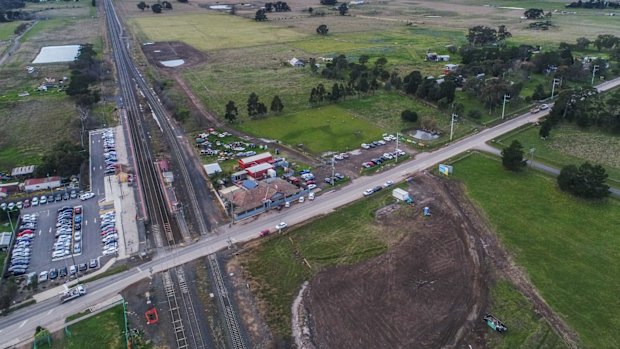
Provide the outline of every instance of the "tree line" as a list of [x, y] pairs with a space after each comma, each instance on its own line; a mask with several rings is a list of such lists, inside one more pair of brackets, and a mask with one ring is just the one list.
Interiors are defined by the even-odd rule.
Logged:
[[580, 0], [566, 5], [567, 8], [578, 8], [595, 9], [599, 9], [612, 8], [616, 9], [620, 8], [620, 2], [609, 1], [605, 0], [594, 0], [584, 1]]
[[[247, 108], [247, 114], [249, 118], [257, 118], [266, 115], [270, 111], [273, 113], [279, 113], [283, 111], [284, 107], [282, 101], [278, 95], [274, 96], [271, 102], [269, 110], [264, 103], [260, 101], [259, 97], [256, 93], [252, 92], [249, 96], [246, 104]], [[230, 100], [225, 107], [225, 111], [224, 118], [231, 123], [236, 121], [239, 116], [239, 111], [234, 101]]]

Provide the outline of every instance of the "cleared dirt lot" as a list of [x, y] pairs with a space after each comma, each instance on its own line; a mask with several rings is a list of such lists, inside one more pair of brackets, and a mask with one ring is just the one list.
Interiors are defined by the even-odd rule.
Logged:
[[[304, 297], [304, 303], [309, 315], [312, 339], [317, 348], [355, 348], [364, 347], [385, 348], [435, 348], [455, 345], [474, 329], [482, 327], [480, 317], [488, 301], [488, 292], [485, 281], [490, 275], [480, 261], [484, 253], [477, 237], [477, 227], [464, 217], [462, 206], [467, 204], [456, 200], [448, 194], [446, 184], [429, 176], [422, 175], [415, 178], [410, 188], [417, 205], [412, 207], [407, 206], [390, 213], [390, 206], [377, 211], [375, 219], [387, 231], [406, 224], [411, 232], [385, 254], [357, 265], [333, 268], [321, 272], [311, 280]], [[431, 207], [432, 217], [423, 217], [420, 210], [425, 206]]]
[[167, 68], [169, 69], [175, 69], [189, 67], [204, 62], [206, 59], [206, 54], [184, 43], [180, 42], [158, 42], [141, 46], [142, 50], [151, 64], [158, 66], [158, 67], [166, 69], [160, 62], [162, 61], [182, 59], [184, 62], [181, 66], [174, 68]]

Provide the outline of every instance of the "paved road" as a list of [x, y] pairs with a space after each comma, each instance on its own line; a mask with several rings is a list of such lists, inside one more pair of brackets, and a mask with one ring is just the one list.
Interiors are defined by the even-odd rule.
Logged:
[[[150, 276], [150, 272], [156, 273], [207, 255], [228, 246], [228, 239], [235, 241], [246, 241], [256, 238], [261, 230], [267, 228], [274, 230], [276, 224], [284, 220], [290, 225], [299, 224], [311, 218], [330, 213], [337, 208], [363, 197], [362, 192], [367, 188], [383, 184], [386, 180], [400, 181], [413, 174], [462, 153], [482, 145], [486, 142], [523, 125], [533, 122], [546, 115], [547, 111], [536, 114], [525, 114], [429, 153], [419, 154], [416, 158], [403, 163], [376, 176], [358, 178], [346, 187], [320, 195], [314, 201], [296, 205], [280, 212], [271, 212], [263, 215], [257, 219], [245, 221], [236, 225], [219, 227], [214, 234], [204, 238], [192, 245], [176, 249], [171, 252], [156, 256], [153, 260], [133, 269], [87, 284], [89, 294], [60, 306], [58, 299], [50, 299], [20, 310], [0, 320], [0, 335], [10, 332], [11, 338], [2, 342], [2, 349], [31, 338], [37, 325], [48, 327], [61, 324], [67, 316], [75, 313], [113, 297], [129, 285]], [[598, 85], [599, 91], [605, 91], [620, 85], [620, 78]]]
[[[527, 160], [528, 165], [534, 168], [555, 176], [558, 176], [560, 173], [560, 169], [541, 163], [537, 161], [532, 162], [531, 160]], [[496, 155], [501, 156], [501, 150], [491, 146], [485, 143], [477, 147], [479, 150]], [[620, 198], [620, 189], [611, 187], [610, 190], [612, 196]]]

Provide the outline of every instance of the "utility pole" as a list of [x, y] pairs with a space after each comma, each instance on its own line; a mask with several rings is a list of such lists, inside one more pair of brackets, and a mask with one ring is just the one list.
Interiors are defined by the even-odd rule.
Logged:
[[455, 118], [455, 117], [459, 116], [455, 113], [452, 113], [451, 119], [450, 136], [450, 141], [452, 141], [453, 137], [454, 122]]
[[334, 156], [332, 156], [331, 161], [331, 166], [332, 170], [331, 181], [332, 186], [334, 185], [335, 169], [335, 160]]
[[592, 73], [592, 77], [591, 84], [594, 85], [594, 81], [596, 72], [599, 70], [599, 65], [594, 65], [593, 68]]
[[399, 134], [397, 131], [396, 136], [396, 146], [395, 151], [396, 155], [395, 162], [399, 161], [398, 160], [398, 156], [399, 152], [398, 153], [399, 147]]
[[560, 86], [559, 85], [561, 81], [560, 79], [554, 78], [553, 81], [552, 85], [551, 98], [555, 97], [554, 96], [555, 88], [556, 85]]
[[530, 167], [533, 167], [534, 159], [534, 155], [536, 148], [531, 148], [529, 149], [530, 157]]
[[504, 119], [505, 115], [505, 108], [506, 102], [510, 99], [510, 95], [506, 94], [504, 94], [503, 99], [502, 116], [502, 120]]

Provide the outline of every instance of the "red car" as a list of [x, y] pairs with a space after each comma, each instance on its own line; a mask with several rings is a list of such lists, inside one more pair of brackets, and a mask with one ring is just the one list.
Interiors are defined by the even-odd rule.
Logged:
[[26, 199], [23, 204], [23, 207], [26, 208], [30, 207], [31, 204], [29, 199]]
[[260, 237], [264, 237], [268, 235], [269, 235], [270, 231], [269, 229], [265, 229], [266, 230], [262, 230], [260, 233]]

